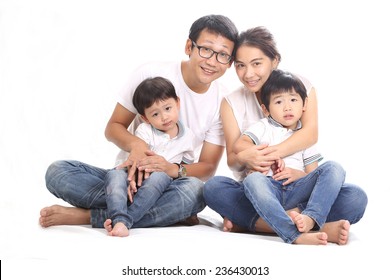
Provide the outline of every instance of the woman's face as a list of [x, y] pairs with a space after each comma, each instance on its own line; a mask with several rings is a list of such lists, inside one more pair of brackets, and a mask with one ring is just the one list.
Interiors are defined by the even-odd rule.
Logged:
[[264, 54], [263, 51], [256, 47], [248, 46], [243, 45], [237, 49], [235, 60], [235, 68], [239, 79], [244, 85], [249, 90], [254, 93], [259, 91], [273, 70], [277, 67], [278, 63], [277, 59], [273, 59], [273, 60]]

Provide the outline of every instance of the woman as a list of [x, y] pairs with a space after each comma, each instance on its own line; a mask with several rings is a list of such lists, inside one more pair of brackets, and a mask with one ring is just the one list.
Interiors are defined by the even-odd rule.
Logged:
[[[241, 33], [235, 48], [235, 66], [237, 75], [244, 86], [235, 91], [225, 98], [221, 105], [221, 113], [226, 142], [226, 149], [228, 165], [232, 171], [237, 180], [222, 176], [217, 176], [207, 181], [204, 187], [204, 195], [207, 205], [224, 217], [224, 231], [247, 231], [269, 233], [273, 231], [259, 216], [250, 202], [245, 195], [242, 181], [245, 170], [250, 169], [262, 172], [267, 171], [275, 160], [307, 148], [317, 142], [318, 134], [318, 119], [316, 91], [308, 81], [302, 78], [308, 93], [307, 109], [302, 116], [302, 128], [282, 143], [274, 146], [261, 145], [255, 146], [238, 153], [233, 152], [233, 145], [244, 130], [264, 116], [255, 95], [261, 88], [273, 70], [277, 68], [281, 58], [272, 35], [268, 30], [262, 27], [256, 27]], [[357, 186], [350, 184], [344, 184], [327, 218], [327, 222], [320, 230], [327, 233], [328, 241], [343, 245], [347, 243], [350, 225], [359, 221], [363, 216], [367, 203], [367, 197], [364, 191]], [[299, 175], [296, 170], [286, 168], [287, 169], [273, 178], [280, 180], [294, 181]], [[293, 209], [293, 213], [299, 212], [306, 207], [304, 203]], [[292, 215], [295, 223], [299, 223], [300, 215]]]

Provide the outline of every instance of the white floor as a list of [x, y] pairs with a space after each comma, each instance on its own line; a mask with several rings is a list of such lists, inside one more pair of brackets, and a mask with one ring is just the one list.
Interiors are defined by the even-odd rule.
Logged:
[[[170, 276], [162, 279], [307, 279], [384, 279], [388, 274], [389, 244], [387, 238], [389, 228], [387, 211], [389, 190], [387, 161], [390, 155], [388, 151], [388, 72], [390, 43], [386, 39], [388, 22], [387, 10], [375, 1], [351, 1], [353, 7], [345, 0], [319, 4], [304, 0], [275, 2], [271, 1], [250, 1], [233, 6], [225, 1], [204, 1], [176, 3], [174, 11], [164, 6], [166, 2], [154, 0], [136, 3], [125, 1], [9, 1], [0, 1], [0, 223], [0, 252], [2, 279], [124, 279], [122, 269], [144, 267], [152, 269], [166, 268], [205, 269], [207, 276]], [[184, 46], [189, 26], [197, 18], [208, 13], [222, 13], [232, 18], [240, 30], [263, 24], [274, 34], [282, 55], [281, 67], [304, 75], [312, 81], [318, 92], [321, 149], [326, 158], [338, 161], [347, 169], [347, 180], [363, 187], [369, 196], [369, 203], [365, 217], [351, 228], [350, 241], [347, 246], [297, 246], [284, 244], [276, 237], [247, 234], [225, 233], [221, 231], [221, 218], [207, 207], [201, 214], [201, 226], [133, 229], [129, 238], [110, 238], [102, 229], [93, 229], [88, 226], [61, 226], [43, 229], [37, 224], [41, 207], [61, 202], [46, 191], [44, 180], [45, 169], [53, 161], [59, 159], [77, 159], [102, 167], [110, 167], [118, 150], [104, 138], [103, 131], [116, 102], [116, 94], [133, 68], [145, 61], [185, 59]], [[238, 266], [262, 268], [263, 275], [269, 267], [268, 276], [216, 276], [217, 268]], [[232, 89], [239, 84], [233, 66], [222, 80]], [[225, 175], [229, 172], [223, 160], [217, 173]], [[130, 279], [152, 279], [152, 276], [139, 276]]]

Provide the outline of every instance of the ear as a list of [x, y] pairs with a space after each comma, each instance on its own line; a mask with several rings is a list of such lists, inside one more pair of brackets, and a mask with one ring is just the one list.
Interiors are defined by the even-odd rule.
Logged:
[[185, 53], [186, 55], [190, 55], [192, 50], [192, 40], [188, 38], [185, 45]]
[[142, 120], [146, 123], [150, 124], [149, 120], [145, 117], [147, 116], [141, 115], [140, 115]]
[[279, 59], [275, 58], [274, 60], [273, 58], [272, 64], [273, 70], [277, 69], [279, 64]]
[[261, 104], [261, 107], [263, 111], [264, 115], [268, 117], [270, 114], [265, 105], [263, 104]]
[[178, 97], [176, 102], [178, 110], [180, 111], [180, 97]]
[[308, 98], [307, 96], [304, 101], [304, 102], [302, 110], [303, 112], [306, 111], [307, 108]]

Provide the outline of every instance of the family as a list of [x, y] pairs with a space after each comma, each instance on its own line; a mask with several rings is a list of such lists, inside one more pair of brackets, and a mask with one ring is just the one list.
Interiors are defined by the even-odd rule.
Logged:
[[[161, 227], [177, 224], [194, 225], [200, 223], [196, 215], [208, 206], [222, 216], [224, 232], [276, 233], [284, 242], [294, 244], [325, 245], [329, 242], [344, 245], [348, 243], [350, 225], [362, 219], [368, 201], [366, 193], [359, 186], [345, 182], [345, 172], [340, 164], [330, 161], [319, 164], [323, 157], [316, 147], [318, 136], [317, 98], [315, 88], [303, 77], [278, 69], [281, 58], [272, 34], [265, 27], [255, 27], [239, 33], [234, 23], [224, 15], [206, 15], [196, 20], [190, 28], [184, 51], [189, 59], [179, 62], [146, 63], [135, 70], [119, 97], [105, 130], [106, 138], [121, 149], [114, 168], [104, 169], [73, 160], [54, 161], [48, 168], [45, 179], [49, 192], [74, 206], [52, 205], [41, 210], [39, 222], [42, 227], [89, 224], [97, 228], [105, 228], [110, 236], [128, 237], [130, 228]], [[233, 64], [242, 87], [230, 93], [218, 80]], [[214, 176], [224, 151], [226, 152], [228, 165], [234, 176]]]

